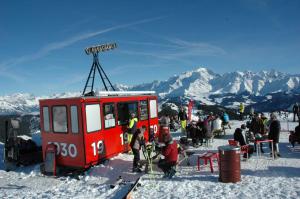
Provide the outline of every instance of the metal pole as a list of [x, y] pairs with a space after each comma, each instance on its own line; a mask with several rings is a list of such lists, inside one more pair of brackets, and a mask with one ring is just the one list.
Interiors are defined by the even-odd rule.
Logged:
[[94, 67], [94, 63], [93, 63], [90, 70], [87, 80], [85, 85], [84, 90], [82, 94], [83, 96], [85, 94], [88, 83], [92, 72]]
[[110, 81], [102, 67], [99, 62], [98, 60], [98, 64], [105, 77], [109, 83], [111, 87], [113, 90], [114, 92], [115, 90], [115, 89]]
[[99, 61], [97, 58], [96, 62], [96, 66], [101, 78], [101, 79], [106, 91], [108, 91], [108, 89], [105, 82], [102, 74], [99, 67], [100, 66]]

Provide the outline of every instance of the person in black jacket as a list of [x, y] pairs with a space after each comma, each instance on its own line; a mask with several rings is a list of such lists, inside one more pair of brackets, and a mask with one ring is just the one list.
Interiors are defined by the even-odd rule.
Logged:
[[[274, 141], [273, 142], [274, 156], [277, 157], [275, 158], [280, 157], [278, 144], [279, 142], [279, 138], [281, 127], [280, 123], [277, 119], [276, 115], [273, 112], [270, 116], [271, 122], [270, 121], [269, 133], [268, 138]], [[271, 148], [271, 145], [270, 146]]]
[[299, 122], [298, 126], [295, 127], [295, 131], [290, 131], [289, 142], [293, 145], [291, 146], [295, 147], [295, 143], [298, 142], [300, 145], [300, 119]]
[[[265, 137], [265, 127], [261, 118], [260, 114], [256, 113], [255, 114], [251, 121], [249, 130], [254, 134], [256, 140], [263, 140]], [[260, 149], [262, 153], [264, 153], [263, 146], [262, 142], [260, 145]], [[255, 149], [255, 151], [257, 147], [255, 142], [254, 147]]]
[[293, 107], [293, 114], [294, 112], [293, 122], [295, 122], [296, 115], [298, 117], [298, 121], [299, 121], [299, 117], [300, 117], [299, 113], [300, 109], [299, 111], [300, 108], [298, 104], [297, 102]]
[[[238, 144], [241, 146], [242, 146], [246, 145], [245, 138], [243, 134], [243, 130], [240, 128], [236, 128], [235, 132], [234, 133], [234, 140], [240, 143]], [[252, 145], [249, 145], [248, 151], [248, 156], [250, 158], [250, 155], [253, 153], [254, 149]], [[244, 158], [246, 158], [247, 156], [246, 154], [244, 154]]]
[[242, 129], [240, 128], [236, 128], [234, 134], [234, 140], [240, 143], [238, 144], [241, 146], [247, 145], [246, 144], [244, 137], [242, 133]]

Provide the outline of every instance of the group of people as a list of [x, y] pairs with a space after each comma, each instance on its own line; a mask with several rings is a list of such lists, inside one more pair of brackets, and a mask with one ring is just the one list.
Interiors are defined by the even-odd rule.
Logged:
[[221, 116], [217, 115], [218, 114], [215, 115], [211, 112], [209, 115], [204, 118], [199, 118], [199, 120], [190, 122], [186, 129], [187, 137], [192, 138], [192, 140], [194, 147], [196, 147], [203, 144], [204, 140], [208, 141], [207, 140], [212, 138], [217, 131], [221, 132], [224, 130], [224, 126], [228, 125], [227, 126], [231, 129], [229, 122], [229, 117], [227, 113], [223, 112]]
[[[256, 140], [264, 140], [266, 139], [273, 140], [273, 144], [274, 156], [275, 158], [280, 157], [279, 149], [278, 142], [279, 144], [279, 139], [281, 127], [280, 122], [277, 118], [275, 114], [273, 113], [270, 114], [270, 119], [267, 118], [263, 113], [259, 114], [260, 113], [255, 113], [250, 123], [248, 123], [249, 132], [248, 133], [245, 131], [246, 127], [246, 125], [242, 125], [241, 128], [237, 128], [235, 131], [234, 136], [234, 140], [238, 142], [240, 146], [246, 145], [249, 141], [253, 141], [254, 142], [254, 146], [253, 148], [250, 144], [249, 147], [249, 157], [256, 149], [255, 139]], [[264, 145], [260, 144], [260, 149], [262, 153], [264, 153], [263, 146]], [[273, 156], [273, 153], [269, 155]], [[270, 148], [272, 147], [270, 143]]]
[[[250, 131], [246, 131], [246, 125], [243, 124], [240, 128], [235, 129], [234, 136], [234, 140], [238, 142], [240, 146], [248, 145], [250, 140], [254, 142], [254, 147], [249, 145], [248, 153], [249, 151], [248, 158], [256, 149], [255, 140], [261, 140], [268, 139], [273, 140], [274, 157], [280, 157], [278, 144], [281, 127], [279, 121], [274, 113], [270, 113], [270, 119], [268, 119], [266, 115], [262, 113], [252, 113], [251, 121], [247, 125]], [[193, 121], [187, 124], [188, 117], [185, 110], [182, 106], [178, 114], [178, 118], [182, 131], [186, 133], [187, 137], [192, 138], [193, 145], [196, 146], [202, 145], [204, 141], [213, 137], [215, 131], [222, 131], [226, 124], [230, 129], [229, 116], [225, 111], [220, 116], [211, 113], [203, 119], [199, 117], [199, 121]], [[141, 172], [140, 155], [141, 147], [145, 146], [144, 133], [147, 127], [143, 126], [137, 129], [137, 124], [138, 120], [133, 112], [131, 115], [128, 127], [128, 139], [134, 156], [133, 165], [133, 172]], [[176, 141], [172, 139], [170, 133], [162, 135], [162, 141], [164, 145], [161, 149], [161, 153], [164, 158], [159, 160], [158, 167], [162, 169], [166, 176], [171, 177], [176, 173], [174, 166], [176, 165], [178, 153], [178, 147]], [[163, 115], [160, 120], [160, 126], [169, 128], [177, 119], [171, 118], [167, 115]], [[300, 124], [295, 128], [295, 132], [292, 136], [292, 146], [296, 142], [300, 142]], [[293, 108], [294, 120], [296, 116], [299, 118], [300, 106], [296, 103]], [[239, 109], [240, 119], [243, 120], [244, 106], [241, 102]], [[260, 149], [263, 154], [264, 152], [262, 143]]]
[[[158, 163], [158, 167], [164, 172], [164, 177], [172, 178], [175, 175], [176, 171], [174, 167], [176, 166], [178, 157], [178, 147], [176, 141], [172, 139], [170, 132], [162, 135], [162, 144], [160, 148], [160, 152], [161, 158]], [[142, 165], [140, 161], [140, 150], [147, 145], [144, 138], [144, 134], [146, 130], [146, 126], [143, 126], [137, 129], [137, 119], [134, 113], [132, 113], [129, 121], [128, 130], [129, 134], [128, 141], [130, 144], [131, 149], [134, 156], [133, 161], [133, 165], [132, 172], [142, 172]], [[168, 116], [164, 116], [166, 117], [161, 118], [160, 123], [162, 126], [167, 126], [170, 124], [170, 120]]]

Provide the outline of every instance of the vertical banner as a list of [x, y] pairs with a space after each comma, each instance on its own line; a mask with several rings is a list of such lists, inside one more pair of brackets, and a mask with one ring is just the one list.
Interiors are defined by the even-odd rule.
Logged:
[[188, 107], [188, 120], [191, 121], [191, 116], [194, 103], [195, 102], [191, 99], [189, 102]]

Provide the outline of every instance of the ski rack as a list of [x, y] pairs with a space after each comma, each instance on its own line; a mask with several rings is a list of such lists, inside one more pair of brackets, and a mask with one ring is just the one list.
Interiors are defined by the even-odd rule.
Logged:
[[97, 91], [97, 96], [124, 96], [133, 95], [131, 96], [138, 95], [154, 95], [155, 93], [155, 91], [99, 91], [98, 93]]

